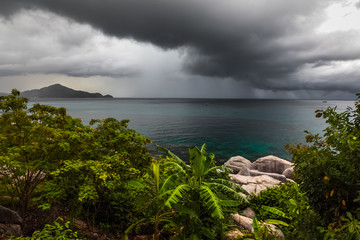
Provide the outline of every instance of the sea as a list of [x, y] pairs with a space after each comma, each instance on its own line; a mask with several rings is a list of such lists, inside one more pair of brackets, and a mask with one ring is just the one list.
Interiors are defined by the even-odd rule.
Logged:
[[291, 161], [291, 156], [283, 147], [288, 143], [305, 143], [306, 130], [315, 133], [321, 133], [326, 126], [324, 119], [315, 118], [315, 110], [336, 106], [339, 112], [345, 111], [347, 107], [353, 107], [355, 101], [287, 100], [204, 99], [130, 99], [117, 98], [113, 99], [38, 99], [29, 101], [29, 108], [32, 104], [37, 103], [66, 108], [68, 113], [74, 117], [82, 119], [83, 123], [87, 125], [91, 119], [115, 118], [119, 120], [130, 119], [129, 127], [137, 131], [142, 135], [150, 138], [153, 143], [147, 146], [149, 150], [155, 157], [159, 155], [155, 146], [159, 145], [167, 148], [186, 161], [188, 160], [188, 149], [193, 146], [201, 147], [205, 142], [208, 151], [215, 154], [217, 163], [221, 164], [233, 156], [242, 156], [252, 161], [267, 155], [274, 155]]

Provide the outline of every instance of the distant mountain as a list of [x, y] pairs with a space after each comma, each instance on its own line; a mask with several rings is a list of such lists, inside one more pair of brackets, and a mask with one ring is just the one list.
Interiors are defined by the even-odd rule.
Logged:
[[10, 94], [6, 93], [0, 92], [0, 96], [6, 96]]
[[22, 92], [21, 91], [21, 95], [22, 97], [33, 98], [114, 98], [110, 95], [103, 95], [99, 93], [90, 93], [88, 92], [75, 90], [61, 85], [59, 84], [55, 84], [50, 86], [39, 89], [35, 89]]

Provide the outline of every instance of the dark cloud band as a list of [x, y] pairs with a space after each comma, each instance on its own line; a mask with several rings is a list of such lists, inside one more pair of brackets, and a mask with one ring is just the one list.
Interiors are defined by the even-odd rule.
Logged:
[[[135, 39], [139, 41], [149, 42], [164, 49], [186, 48], [186, 59], [184, 68], [192, 73], [205, 76], [226, 77], [248, 82], [256, 88], [267, 89], [304, 89], [311, 88], [326, 89], [337, 84], [324, 82], [304, 86], [297, 73], [304, 65], [309, 64], [316, 66], [329, 64], [334, 61], [347, 61], [360, 59], [360, 47], [354, 49], [352, 45], [342, 47], [340, 52], [338, 44], [345, 38], [360, 39], [358, 31], [356, 34], [343, 32], [342, 36], [315, 34], [314, 29], [321, 21], [323, 16], [320, 11], [331, 1], [298, 1], [278, 0], [270, 1], [260, 0], [256, 1], [250, 0], [241, 1], [237, 0], [184, 0], [158, 0], [154, 1], [144, 0], [63, 0], [59, 1], [39, 0], [5, 0], [5, 7], [1, 10], [3, 14], [8, 14], [21, 6], [46, 9], [81, 23], [87, 23], [109, 35]], [[348, 81], [358, 82], [356, 75], [347, 74]]]

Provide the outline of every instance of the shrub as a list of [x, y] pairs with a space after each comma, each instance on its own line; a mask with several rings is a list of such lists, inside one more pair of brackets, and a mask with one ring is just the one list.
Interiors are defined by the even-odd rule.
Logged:
[[40, 231], [35, 231], [32, 235], [31, 237], [10, 237], [9, 240], [40, 240], [38, 239], [45, 240], [82, 240], [82, 238], [79, 238], [77, 232], [72, 231], [70, 228], [70, 222], [68, 221], [65, 222], [62, 218], [58, 218], [53, 224], [46, 224], [42, 230]]
[[293, 155], [293, 159], [295, 167], [295, 181], [298, 182], [302, 190], [307, 194], [310, 204], [322, 217], [325, 224], [334, 223], [341, 221], [341, 216], [345, 216], [346, 212], [356, 215], [360, 206], [358, 202], [354, 200], [358, 197], [360, 177], [360, 118], [360, 104], [356, 101], [355, 109], [349, 108], [341, 113], [337, 113], [336, 108], [328, 108], [325, 110], [316, 110], [316, 117], [326, 119], [327, 126], [323, 135], [309, 133], [306, 137], [307, 145], [300, 144], [287, 147]]
[[[283, 225], [277, 225], [284, 233], [287, 239], [320, 239], [320, 234], [316, 227], [319, 226], [320, 217], [310, 208], [308, 199], [304, 193], [302, 193], [296, 183], [287, 183], [271, 188], [269, 188], [263, 191], [258, 195], [253, 195], [250, 200], [250, 206], [256, 213], [257, 219], [264, 221], [268, 219], [275, 219], [283, 221], [289, 225], [287, 226]], [[280, 215], [276, 209], [280, 210]]]
[[13, 90], [11, 95], [0, 97], [0, 156], [0, 182], [3, 187], [0, 193], [12, 197], [13, 201], [19, 198], [21, 215], [25, 217], [28, 206], [35, 201], [43, 208], [47, 209], [60, 201], [65, 201], [72, 213], [80, 214], [88, 220], [89, 225], [93, 226], [97, 222], [110, 223], [116, 219], [127, 223], [132, 207], [132, 193], [127, 186], [127, 181], [140, 177], [150, 164], [152, 159], [145, 146], [151, 140], [128, 128], [128, 120], [119, 121], [112, 118], [91, 121], [89, 126], [83, 125], [82, 121], [68, 115], [65, 108], [57, 108], [36, 103], [32, 108], [27, 109], [27, 99], [19, 97], [20, 91]]

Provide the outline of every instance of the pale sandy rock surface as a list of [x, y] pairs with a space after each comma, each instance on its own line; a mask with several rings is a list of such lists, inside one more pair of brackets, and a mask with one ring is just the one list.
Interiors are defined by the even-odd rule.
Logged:
[[254, 218], [256, 214], [253, 209], [252, 209], [249, 207], [248, 207], [242, 211], [241, 214], [243, 216], [250, 218]]
[[243, 157], [239, 156], [234, 156], [236, 157], [231, 157], [228, 161], [224, 163], [224, 167], [225, 166], [233, 170], [233, 173], [238, 173], [243, 175], [247, 175], [248, 169], [250, 169], [252, 164], [249, 160]]
[[249, 170], [250, 176], [259, 176], [266, 175], [278, 180], [282, 182], [286, 182], [288, 181], [286, 177], [282, 174], [266, 172], [261, 172], [257, 170]]
[[281, 181], [275, 179], [271, 177], [266, 175], [256, 176], [245, 176], [234, 174], [229, 174], [231, 181], [238, 184], [244, 188], [248, 193], [252, 193], [256, 194], [260, 193], [260, 191], [264, 190], [269, 187], [273, 187], [279, 184]]
[[232, 217], [236, 224], [244, 229], [248, 231], [253, 232], [253, 220], [250, 218], [243, 216], [239, 214], [232, 214]]
[[[253, 225], [253, 220], [254, 219], [243, 216], [242, 216], [238, 214], [232, 214], [232, 217], [236, 224], [240, 227], [253, 233], [254, 232]], [[285, 239], [284, 233], [274, 225], [273, 224], [263, 223], [264, 224], [270, 227], [273, 233], [274, 232], [277, 237], [281, 239]]]
[[240, 239], [238, 238], [244, 236], [244, 235], [241, 231], [237, 229], [238, 230], [228, 231], [225, 238], [227, 240], [235, 240]]
[[290, 162], [286, 160], [282, 159], [272, 155], [270, 155], [258, 159], [254, 162], [251, 164], [252, 169], [257, 170], [263, 172], [276, 173], [281, 174], [283, 173], [285, 169], [289, 168], [292, 166]]
[[294, 171], [294, 167], [290, 167], [290, 168], [285, 169], [283, 173], [282, 174], [287, 178], [291, 179], [291, 175], [292, 175]]
[[230, 174], [231, 178], [233, 182], [238, 184], [250, 193], [258, 194], [259, 193], [267, 188], [276, 186], [281, 182], [286, 182], [293, 181], [289, 178], [293, 171], [292, 165], [289, 161], [279, 158], [275, 156], [270, 155], [258, 159], [252, 163], [247, 159], [243, 157], [239, 156], [232, 157], [228, 161], [224, 163], [224, 167], [225, 166], [232, 169], [234, 174]]

